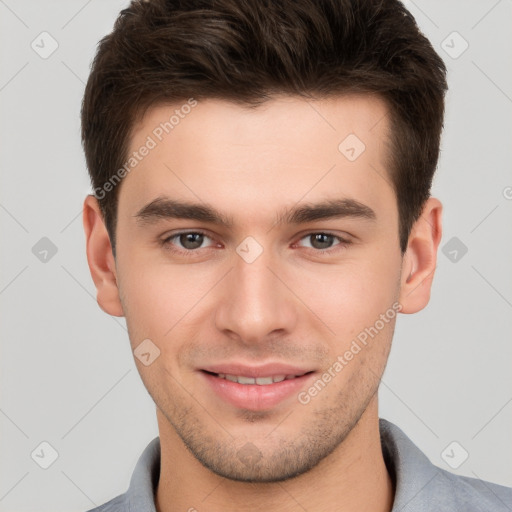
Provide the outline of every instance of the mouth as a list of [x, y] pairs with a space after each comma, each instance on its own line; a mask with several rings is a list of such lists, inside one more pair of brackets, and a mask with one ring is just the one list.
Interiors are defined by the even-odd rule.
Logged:
[[218, 378], [244, 385], [254, 385], [263, 386], [270, 385], [284, 381], [298, 378], [313, 372], [305, 372], [297, 375], [293, 374], [283, 375], [285, 374], [255, 377], [212, 372], [205, 370], [201, 370], [206, 373]]
[[286, 368], [285, 372], [282, 367], [274, 370], [268, 369], [242, 368], [231, 368], [225, 372], [202, 369], [199, 373], [207, 384], [208, 391], [212, 393], [224, 403], [233, 406], [237, 409], [242, 409], [255, 411], [270, 410], [282, 403], [297, 397], [298, 393], [307, 387], [317, 372], [313, 370], [307, 371], [295, 368]]

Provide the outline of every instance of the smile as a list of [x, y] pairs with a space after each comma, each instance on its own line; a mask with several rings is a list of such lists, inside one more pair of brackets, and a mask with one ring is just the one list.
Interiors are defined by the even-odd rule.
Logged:
[[254, 384], [262, 386], [269, 385], [287, 380], [294, 379], [303, 375], [278, 375], [263, 377], [253, 377], [227, 374], [219, 373], [208, 372], [217, 377], [223, 379], [245, 385]]
[[[275, 373], [271, 370], [245, 371], [241, 368], [240, 374], [215, 372], [211, 370], [203, 370], [199, 372], [211, 393], [223, 402], [229, 404], [237, 409], [256, 410], [270, 410], [288, 400], [292, 400], [302, 390], [306, 388], [318, 372], [312, 371], [305, 372], [295, 368], [298, 373]], [[248, 376], [247, 373], [254, 373]]]

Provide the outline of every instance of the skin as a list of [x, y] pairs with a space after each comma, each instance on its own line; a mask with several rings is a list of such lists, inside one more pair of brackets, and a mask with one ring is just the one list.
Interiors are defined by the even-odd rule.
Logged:
[[[95, 197], [85, 198], [83, 218], [87, 242], [87, 256], [100, 307], [110, 315], [126, 317], [132, 350], [148, 337], [160, 349], [160, 356], [147, 367], [134, 358], [143, 382], [156, 404], [162, 456], [160, 479], [156, 495], [157, 510], [260, 511], [391, 511], [394, 489], [382, 456], [379, 434], [377, 390], [389, 354], [396, 317], [388, 322], [308, 404], [301, 404], [295, 394], [265, 411], [234, 407], [215, 394], [197, 369], [209, 364], [235, 361], [255, 365], [270, 361], [288, 363], [316, 371], [305, 390], [350, 348], [352, 341], [398, 302], [402, 313], [416, 313], [428, 304], [441, 234], [441, 203], [433, 197], [426, 201], [421, 218], [414, 224], [404, 256], [399, 249], [397, 202], [386, 167], [389, 128], [386, 103], [374, 96], [350, 96], [312, 100], [282, 95], [253, 110], [222, 100], [203, 100], [123, 179], [119, 193], [116, 259]], [[211, 205], [234, 220], [231, 229], [204, 221], [162, 218], [154, 222], [139, 222], [135, 214], [149, 202], [162, 195]], [[375, 220], [354, 217], [317, 220], [298, 225], [274, 222], [282, 208], [340, 198], [352, 198], [374, 210]], [[132, 131], [131, 150], [139, 148], [160, 122], [169, 119], [177, 105], [152, 107]], [[364, 142], [366, 149], [355, 161], [349, 161], [337, 148], [351, 132]], [[177, 254], [170, 249], [188, 250], [187, 240], [176, 236], [164, 246], [161, 241], [182, 230], [207, 232], [201, 247]], [[235, 250], [250, 235], [264, 250], [254, 262], [248, 264]], [[259, 460], [247, 460], [239, 454], [244, 445], [257, 450]], [[321, 247], [311, 235], [320, 231], [334, 235]], [[352, 243], [341, 243], [338, 236]]]

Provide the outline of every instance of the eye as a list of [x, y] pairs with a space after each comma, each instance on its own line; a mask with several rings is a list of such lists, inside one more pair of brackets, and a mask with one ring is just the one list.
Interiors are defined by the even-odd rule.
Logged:
[[300, 240], [309, 240], [311, 245], [305, 245], [320, 252], [333, 252], [328, 250], [333, 247], [333, 242], [337, 241], [340, 243], [334, 244], [334, 247], [340, 246], [339, 249], [343, 248], [351, 243], [350, 241], [343, 238], [339, 236], [330, 233], [322, 232], [318, 232], [314, 233], [310, 233]]
[[[172, 234], [161, 240], [160, 243], [165, 249], [178, 254], [190, 255], [200, 249], [207, 249], [215, 244], [203, 245], [209, 240], [213, 243], [213, 239], [204, 232], [200, 231], [187, 231]], [[311, 249], [316, 253], [323, 254], [321, 253], [329, 254], [343, 249], [352, 242], [339, 236], [326, 232], [310, 233], [300, 239], [298, 245]], [[306, 241], [305, 246], [300, 243], [302, 240]]]
[[183, 253], [192, 252], [198, 249], [204, 248], [203, 244], [207, 239], [212, 240], [211, 238], [201, 231], [189, 231], [174, 234], [161, 241], [161, 244], [170, 250], [176, 252], [181, 252]]

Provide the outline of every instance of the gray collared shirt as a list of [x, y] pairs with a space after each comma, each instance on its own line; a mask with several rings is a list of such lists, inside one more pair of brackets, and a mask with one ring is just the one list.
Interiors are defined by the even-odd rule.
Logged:
[[[380, 419], [381, 443], [386, 464], [396, 488], [392, 512], [512, 512], [512, 488], [501, 486], [473, 478], [457, 476], [435, 466], [427, 458], [399, 428], [386, 420]], [[160, 439], [156, 436], [145, 449], [137, 463], [127, 492], [88, 512], [156, 512], [154, 494], [159, 480], [160, 464]]]

